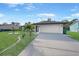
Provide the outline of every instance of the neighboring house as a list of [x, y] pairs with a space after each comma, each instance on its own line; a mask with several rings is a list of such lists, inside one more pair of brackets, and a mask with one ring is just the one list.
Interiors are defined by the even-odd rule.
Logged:
[[70, 31], [73, 32], [79, 32], [79, 21], [74, 21], [70, 26]]
[[20, 28], [20, 25], [18, 23], [14, 24], [8, 24], [4, 23], [6, 24], [0, 24], [0, 31], [8, 31], [13, 29], [14, 28], [16, 30]]
[[63, 24], [65, 24], [65, 22], [61, 22], [53, 21], [49, 20], [51, 21], [47, 20], [49, 21], [38, 22], [40, 23], [35, 23], [36, 27], [36, 31], [38, 32], [49, 33], [63, 33]]

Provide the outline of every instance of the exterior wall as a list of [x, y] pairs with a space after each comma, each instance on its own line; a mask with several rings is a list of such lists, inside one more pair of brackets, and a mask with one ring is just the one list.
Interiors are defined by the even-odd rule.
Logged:
[[49, 24], [45, 25], [41, 25], [37, 26], [39, 27], [39, 32], [52, 33], [63, 33], [63, 24]]
[[77, 23], [73, 23], [70, 27], [70, 31], [74, 32], [78, 32], [79, 28], [79, 24], [76, 22]]

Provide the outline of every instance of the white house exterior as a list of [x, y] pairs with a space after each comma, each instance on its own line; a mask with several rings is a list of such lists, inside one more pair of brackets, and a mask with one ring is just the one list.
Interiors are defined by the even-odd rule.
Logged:
[[37, 32], [50, 33], [63, 33], [63, 24], [65, 23], [59, 22], [45, 22], [47, 23], [43, 22], [45, 23], [41, 22], [43, 23], [36, 23], [36, 27], [37, 25], [36, 30]]
[[39, 32], [52, 33], [63, 33], [63, 25], [61, 24], [48, 24], [44, 25], [38, 25], [39, 27]]
[[77, 21], [73, 22], [70, 26], [70, 31], [73, 32], [79, 32], [79, 21]]

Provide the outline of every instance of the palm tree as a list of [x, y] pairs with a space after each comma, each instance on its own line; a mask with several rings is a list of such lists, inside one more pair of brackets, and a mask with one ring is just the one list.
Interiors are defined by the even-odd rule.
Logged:
[[25, 36], [25, 33], [24, 26], [21, 26], [20, 29], [22, 33], [22, 38], [26, 37]]
[[25, 24], [24, 31], [29, 32], [29, 35], [31, 39], [32, 33], [34, 30], [35, 26], [29, 22]]
[[15, 30], [13, 25], [12, 30], [14, 35]]

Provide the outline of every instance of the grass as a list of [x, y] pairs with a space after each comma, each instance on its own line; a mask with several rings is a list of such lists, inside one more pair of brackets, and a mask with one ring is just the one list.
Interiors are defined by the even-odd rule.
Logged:
[[26, 33], [25, 37], [23, 39], [21, 36], [21, 39], [19, 43], [15, 46], [10, 49], [7, 50], [0, 55], [4, 56], [17, 56], [29, 43], [36, 37], [35, 33], [32, 33], [32, 35], [30, 39], [29, 33]]
[[4, 49], [11, 45], [12, 44], [16, 42], [17, 38], [18, 35], [10, 34], [9, 33], [11, 32], [0, 32], [0, 52]]
[[67, 32], [68, 35], [70, 35], [70, 37], [78, 41], [79, 41], [79, 32]]

